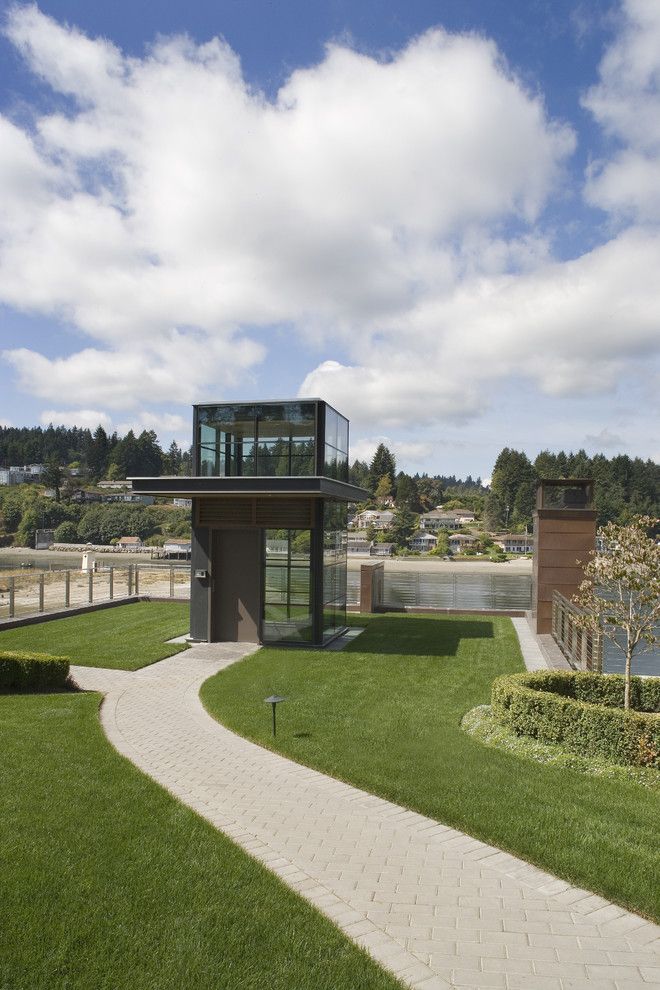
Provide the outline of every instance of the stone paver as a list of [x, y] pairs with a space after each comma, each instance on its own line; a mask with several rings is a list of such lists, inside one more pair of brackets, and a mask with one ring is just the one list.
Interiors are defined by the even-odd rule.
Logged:
[[156, 781], [220, 829], [302, 895], [405, 984], [418, 990], [444, 990], [448, 987], [539, 990], [624, 990], [629, 987], [660, 988], [660, 927], [462, 833], [262, 749], [219, 725], [205, 712], [198, 696], [200, 685], [209, 676], [246, 655], [252, 649], [239, 644], [209, 644], [193, 649], [133, 673], [76, 667], [71, 670], [80, 687], [105, 692], [100, 718], [113, 745]]

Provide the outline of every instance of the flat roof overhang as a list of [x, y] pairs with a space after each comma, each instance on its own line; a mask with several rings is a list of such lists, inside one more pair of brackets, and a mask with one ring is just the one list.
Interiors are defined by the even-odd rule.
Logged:
[[137, 494], [194, 498], [202, 496], [216, 497], [231, 496], [293, 496], [326, 498], [349, 502], [362, 502], [370, 498], [370, 492], [357, 486], [322, 476], [286, 477], [211, 477], [160, 476], [156, 477], [137, 477], [126, 479], [132, 482], [132, 491]]

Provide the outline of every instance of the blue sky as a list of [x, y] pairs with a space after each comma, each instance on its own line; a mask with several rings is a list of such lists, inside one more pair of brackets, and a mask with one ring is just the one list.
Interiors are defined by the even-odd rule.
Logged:
[[191, 402], [319, 393], [352, 418], [352, 452], [367, 458], [380, 439], [389, 442], [404, 469], [488, 476], [500, 447], [602, 450], [658, 459], [657, 425], [660, 237], [660, 6], [653, 0], [508, 0], [265, 2], [102, 4], [87, 1], [3, 6], [0, 50], [0, 290], [0, 421], [18, 425], [53, 422], [156, 429], [164, 442], [188, 440]]

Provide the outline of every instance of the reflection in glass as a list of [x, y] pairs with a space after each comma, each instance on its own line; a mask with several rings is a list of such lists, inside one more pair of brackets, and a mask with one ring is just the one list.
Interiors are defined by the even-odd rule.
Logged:
[[267, 477], [313, 475], [315, 471], [315, 451], [316, 411], [314, 403], [295, 402], [287, 404], [230, 405], [198, 407], [198, 474], [206, 476], [263, 476]]
[[328, 502], [324, 503], [323, 538], [323, 638], [324, 642], [340, 632], [346, 625], [347, 561], [347, 539], [346, 535], [347, 515], [347, 506], [343, 503]]
[[313, 624], [311, 600], [311, 563], [310, 558], [311, 534], [309, 530], [276, 530], [270, 529], [265, 531], [264, 607], [262, 637], [264, 642], [312, 642]]

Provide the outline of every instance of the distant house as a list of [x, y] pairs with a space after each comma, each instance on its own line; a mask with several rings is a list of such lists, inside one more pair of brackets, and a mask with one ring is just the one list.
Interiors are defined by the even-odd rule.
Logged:
[[164, 556], [169, 558], [184, 559], [189, 559], [191, 555], [191, 539], [168, 538], [163, 545]]
[[390, 527], [394, 518], [394, 512], [387, 510], [364, 510], [355, 516], [354, 525], [359, 530], [366, 529], [371, 526], [377, 530], [383, 530]]
[[43, 473], [45, 469], [43, 464], [32, 464], [21, 466], [12, 466], [5, 468], [0, 468], [0, 485], [18, 485], [38, 481]]
[[150, 505], [155, 502], [155, 497], [150, 495], [134, 494], [127, 493], [129, 494], [116, 494], [103, 496], [103, 501], [108, 502]]
[[496, 537], [494, 541], [505, 553], [532, 553], [534, 549], [534, 541], [533, 536], [529, 536], [525, 534], [509, 534]]
[[349, 533], [347, 537], [347, 552], [350, 554], [370, 554], [372, 543], [368, 540], [359, 534]]
[[192, 508], [192, 498], [182, 498], [174, 497], [172, 501], [173, 505], [180, 508]]
[[97, 487], [103, 490], [112, 490], [121, 491], [119, 490], [130, 488], [131, 483], [125, 480], [104, 480], [98, 482]]
[[428, 532], [436, 532], [441, 529], [446, 530], [456, 530], [460, 528], [462, 524], [456, 514], [452, 512], [436, 509], [421, 515], [419, 521], [420, 528]]
[[103, 501], [103, 496], [95, 492], [91, 492], [80, 489], [71, 492], [70, 501], [77, 504], [97, 503]]
[[137, 536], [123, 536], [118, 541], [116, 545], [118, 549], [125, 550], [135, 550], [142, 549], [144, 545], [141, 538]]
[[391, 556], [394, 549], [394, 544], [390, 543], [378, 543], [376, 542], [372, 544], [370, 552], [371, 556]]
[[30, 464], [25, 466], [21, 469], [28, 475], [28, 480], [38, 480], [45, 472], [45, 464]]
[[47, 549], [54, 544], [55, 541], [53, 529], [37, 529], [35, 533], [35, 550]]
[[468, 547], [477, 542], [477, 538], [473, 536], [464, 534], [454, 534], [448, 538], [448, 545], [450, 550], [454, 553], [460, 553]]
[[419, 552], [425, 553], [436, 548], [437, 542], [437, 537], [431, 533], [423, 531], [420, 531], [413, 536], [409, 543], [410, 549]]

